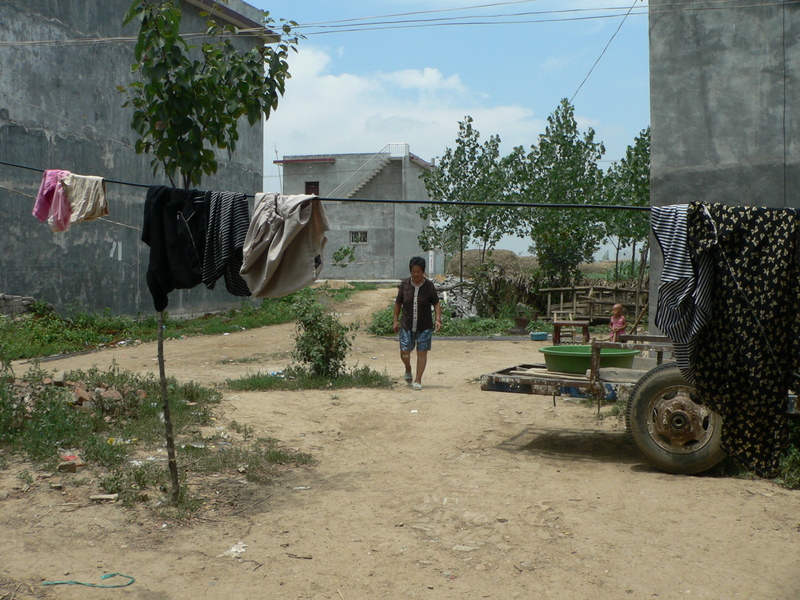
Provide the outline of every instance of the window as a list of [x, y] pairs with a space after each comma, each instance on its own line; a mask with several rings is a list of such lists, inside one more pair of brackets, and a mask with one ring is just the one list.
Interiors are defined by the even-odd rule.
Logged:
[[349, 231], [350, 241], [351, 244], [368, 244], [368, 231]]
[[312, 195], [319, 196], [319, 189], [320, 191], [319, 181], [305, 181], [305, 195]]

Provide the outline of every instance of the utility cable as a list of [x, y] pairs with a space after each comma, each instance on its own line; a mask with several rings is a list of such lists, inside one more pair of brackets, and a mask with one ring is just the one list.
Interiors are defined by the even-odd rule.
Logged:
[[602, 58], [612, 42], [622, 27], [624, 23], [639, 0], [634, 0], [634, 1], [630, 8], [609, 40], [596, 60], [570, 100], [571, 104], [583, 86], [591, 75], [593, 71]]
[[[425, 19], [411, 20], [394, 25], [390, 21], [378, 26], [374, 23], [357, 23], [334, 25], [340, 21], [333, 21], [325, 23], [297, 24], [289, 34], [274, 32], [273, 38], [292, 38], [305, 28], [342, 27], [331, 31], [314, 31], [302, 32], [303, 36], [325, 35], [333, 33], [346, 33], [392, 29], [421, 28], [467, 25], [476, 26], [551, 23], [616, 18], [620, 15], [616, 13], [586, 16], [545, 19], [511, 20], [457, 22], [431, 23]], [[636, 16], [651, 14], [657, 15], [687, 11], [728, 10], [776, 6], [797, 5], [800, 0], [777, 0], [767, 3], [734, 4], [737, 0], [718, 0], [717, 4], [728, 4], [724, 6], [709, 6], [707, 2], [694, 1], [685, 3], [675, 8], [656, 10], [649, 9], [631, 13]], [[114, 43], [132, 43], [139, 39], [135, 36], [118, 36], [56, 40], [24, 40], [0, 41], [0, 47], [50, 46], [89, 45], [96, 45]], [[608, 7], [597, 9], [572, 9], [556, 11], [541, 11], [541, 14], [563, 14], [580, 11], [603, 10], [624, 10], [624, 7]], [[226, 37], [262, 32], [264, 28], [244, 28], [231, 32], [223, 32], [219, 36]], [[206, 33], [197, 32], [182, 34], [182, 38], [190, 40], [207, 37]], [[498, 14], [481, 17], [453, 17], [452, 20], [465, 18], [502, 19], [509, 15]], [[380, 17], [368, 17], [364, 19], [382, 18]]]

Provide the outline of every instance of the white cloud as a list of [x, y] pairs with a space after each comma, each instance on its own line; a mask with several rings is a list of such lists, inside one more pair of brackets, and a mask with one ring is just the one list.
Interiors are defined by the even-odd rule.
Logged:
[[[531, 110], [521, 106], [490, 106], [482, 92], [466, 89], [457, 73], [443, 73], [437, 68], [409, 69], [365, 75], [331, 74], [334, 53], [308, 46], [300, 51], [291, 63], [292, 78], [288, 81], [286, 94], [265, 127], [265, 174], [275, 177], [278, 172], [272, 163], [276, 156], [313, 154], [377, 152], [390, 142], [409, 143], [412, 152], [426, 159], [441, 155], [447, 146], [453, 147], [458, 130], [458, 121], [469, 115], [473, 117], [475, 126], [484, 139], [499, 133], [505, 153], [516, 145], [529, 146], [544, 127], [544, 119], [535, 117]], [[271, 179], [266, 182], [269, 189], [277, 189], [278, 181]]]
[[409, 69], [402, 70], [380, 75], [380, 79], [390, 84], [393, 84], [403, 89], [418, 89], [424, 91], [431, 91], [446, 90], [460, 92], [465, 92], [458, 75], [453, 75], [449, 77], [444, 77], [440, 70], [435, 68], [426, 67], [423, 70]]
[[557, 73], [562, 72], [573, 65], [573, 58], [561, 55], [563, 56], [556, 56], [550, 57], [543, 61], [540, 66], [541, 71], [545, 73]]

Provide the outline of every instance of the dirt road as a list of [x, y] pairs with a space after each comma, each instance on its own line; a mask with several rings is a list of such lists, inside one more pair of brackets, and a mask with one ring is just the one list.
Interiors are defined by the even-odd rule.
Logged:
[[[667, 475], [644, 465], [615, 418], [597, 419], [594, 409], [546, 397], [479, 391], [480, 374], [539, 358], [539, 342], [521, 341], [458, 341], [435, 338], [422, 391], [414, 391], [399, 381], [392, 390], [349, 390], [224, 394], [222, 426], [231, 419], [314, 455], [319, 464], [287, 473], [273, 486], [257, 489], [249, 502], [222, 520], [209, 513], [189, 526], [159, 522], [118, 506], [91, 504], [74, 495], [97, 491], [75, 487], [68, 499], [39, 477], [27, 491], [13, 489], [17, 473], [0, 471], [0, 585], [0, 598], [128, 598], [140, 600], [303, 599], [635, 599], [800, 599], [800, 494], [765, 481]], [[229, 335], [166, 342], [167, 373], [182, 380], [216, 385], [250, 371], [280, 369], [288, 363], [293, 326], [283, 325]], [[154, 343], [43, 363], [47, 370], [118, 366], [132, 371], [157, 372]], [[352, 361], [402, 376], [396, 342], [359, 334]], [[360, 319], [392, 302], [393, 290], [360, 293], [342, 307], [344, 320]], [[135, 577], [134, 585], [110, 591], [73, 585], [41, 587], [43, 579], [95, 582], [111, 571]], [[241, 541], [243, 552], [225, 554]], [[256, 355], [258, 363], [236, 362]]]

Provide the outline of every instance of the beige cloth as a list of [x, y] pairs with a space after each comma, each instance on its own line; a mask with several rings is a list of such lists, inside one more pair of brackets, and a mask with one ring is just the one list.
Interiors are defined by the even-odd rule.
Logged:
[[322, 269], [322, 253], [327, 241], [326, 233], [330, 227], [322, 202], [316, 196], [304, 195], [283, 195], [272, 193], [262, 193], [255, 196], [255, 206], [243, 248], [243, 262], [240, 273], [255, 297], [282, 297], [301, 289], [316, 280]]
[[93, 220], [109, 215], [106, 193], [106, 183], [103, 177], [70, 174], [60, 180], [72, 208], [72, 213], [70, 219], [70, 224]]

